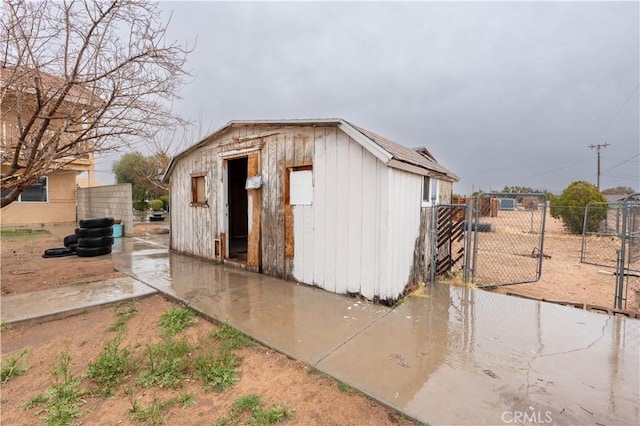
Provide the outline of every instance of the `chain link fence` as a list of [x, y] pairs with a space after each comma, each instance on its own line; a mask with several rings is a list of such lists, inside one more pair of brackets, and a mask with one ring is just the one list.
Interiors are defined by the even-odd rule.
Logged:
[[[591, 264], [606, 267], [616, 268], [617, 262], [617, 252], [620, 248], [621, 241], [620, 236], [623, 224], [623, 203], [592, 203], [584, 207], [584, 220], [580, 263]], [[582, 207], [574, 207], [577, 209], [582, 209]]]
[[640, 297], [640, 192], [627, 197], [621, 205], [622, 217], [622, 224], [619, 236], [620, 243], [619, 248], [616, 252], [617, 258], [616, 275], [616, 283], [614, 303], [614, 308], [626, 309], [630, 297]]
[[524, 283], [538, 281], [541, 275], [542, 261], [545, 255], [543, 251], [544, 231], [546, 217], [547, 201], [543, 194], [516, 194], [510, 193], [500, 194], [492, 193], [490, 194], [479, 194], [474, 202], [472, 223], [473, 241], [472, 282], [479, 287], [485, 287]]

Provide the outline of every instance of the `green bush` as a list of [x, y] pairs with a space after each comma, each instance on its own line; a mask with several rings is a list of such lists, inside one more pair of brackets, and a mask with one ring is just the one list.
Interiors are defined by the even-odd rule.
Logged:
[[156, 199], [155, 199], [151, 201], [150, 205], [152, 210], [155, 211], [162, 211], [163, 209], [163, 204], [162, 200]]
[[158, 199], [162, 201], [164, 210], [167, 211], [169, 207], [169, 201], [170, 199], [168, 195], [162, 195], [164, 196], [160, 196]]
[[559, 196], [551, 198], [551, 208], [550, 213], [555, 218], [561, 218], [567, 230], [572, 233], [578, 234], [582, 234], [584, 225], [585, 206], [592, 203], [603, 203], [602, 205], [590, 207], [587, 226], [587, 232], [594, 232], [598, 229], [598, 225], [602, 220], [606, 218], [606, 204], [607, 200], [595, 186], [585, 181], [577, 181], [570, 184]]
[[133, 208], [138, 211], [144, 211], [148, 209], [149, 208], [149, 204], [148, 202], [143, 200], [138, 200], [140, 201], [134, 201], [133, 204]]

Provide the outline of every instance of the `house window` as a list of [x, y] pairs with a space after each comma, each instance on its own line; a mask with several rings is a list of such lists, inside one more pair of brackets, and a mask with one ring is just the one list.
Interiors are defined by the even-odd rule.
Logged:
[[[43, 176], [40, 180], [31, 186], [25, 188], [16, 201], [17, 202], [31, 202], [44, 203], [48, 202], [48, 178]], [[2, 197], [9, 194], [11, 190], [2, 191]]]
[[428, 176], [423, 176], [422, 197], [422, 206], [430, 206], [433, 204], [438, 204], [438, 180]]
[[191, 178], [191, 189], [192, 194], [191, 205], [194, 206], [207, 206], [206, 190], [205, 173], [199, 173], [197, 174], [193, 174]]

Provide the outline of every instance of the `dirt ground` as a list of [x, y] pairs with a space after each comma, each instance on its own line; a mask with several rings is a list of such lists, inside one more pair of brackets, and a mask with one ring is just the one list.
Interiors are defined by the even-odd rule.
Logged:
[[[165, 401], [180, 394], [195, 394], [194, 404], [188, 407], [174, 406], [164, 413], [166, 424], [211, 424], [230, 412], [233, 402], [242, 395], [258, 394], [268, 407], [285, 404], [293, 411], [293, 417], [282, 424], [356, 425], [415, 424], [410, 420], [300, 362], [292, 360], [261, 345], [256, 344], [238, 351], [241, 361], [239, 382], [224, 393], [205, 392], [197, 380], [188, 381], [182, 389], [143, 388], [135, 384], [137, 377], [129, 377], [112, 397], [105, 398], [91, 394], [92, 380], [82, 379], [81, 386], [86, 392], [81, 401], [82, 416], [76, 420], [81, 424], [136, 424], [128, 413], [134, 402], [148, 407], [155, 401]], [[26, 374], [11, 379], [1, 388], [0, 423], [8, 425], [35, 425], [43, 415], [38, 408], [27, 410], [20, 407], [28, 400], [40, 394], [55, 382], [51, 372], [59, 364], [62, 353], [66, 351], [71, 358], [71, 372], [74, 378], [86, 374], [89, 362], [96, 360], [104, 344], [116, 335], [107, 329], [117, 320], [114, 308], [103, 308], [77, 316], [45, 323], [11, 327], [1, 332], [1, 350], [3, 367], [10, 356], [16, 356], [23, 348], [29, 351], [25, 363], [29, 368]], [[114, 263], [109, 257], [83, 258], [69, 257], [45, 259], [40, 256], [46, 248], [63, 246], [60, 240], [45, 232], [10, 236], [2, 235], [1, 294], [16, 294], [69, 285], [78, 285], [119, 275], [113, 271]], [[144, 364], [146, 346], [161, 341], [157, 323], [162, 313], [177, 305], [158, 295], [136, 301], [137, 313], [128, 321], [125, 344], [129, 347], [137, 364]], [[200, 345], [216, 326], [199, 318], [196, 325], [182, 332], [193, 345]], [[134, 235], [144, 238], [154, 238], [157, 224], [140, 224], [135, 226]]]
[[[494, 292], [517, 294], [532, 297], [576, 302], [610, 308], [614, 306], [615, 276], [611, 274], [615, 269], [580, 262], [580, 258], [582, 246], [582, 237], [568, 234], [565, 230], [560, 220], [547, 216], [545, 227], [544, 253], [551, 257], [543, 260], [541, 280], [534, 283], [511, 285], [495, 288]], [[628, 298], [626, 310], [633, 312], [640, 312], [640, 300], [638, 296], [640, 289], [640, 278], [632, 276], [629, 281]], [[615, 255], [615, 246], [610, 249]]]

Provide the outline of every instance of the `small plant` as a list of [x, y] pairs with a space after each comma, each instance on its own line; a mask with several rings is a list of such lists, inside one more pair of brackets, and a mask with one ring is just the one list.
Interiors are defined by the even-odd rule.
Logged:
[[105, 343], [102, 351], [95, 362], [89, 363], [87, 376], [96, 382], [99, 388], [99, 392], [102, 396], [107, 397], [113, 394], [115, 388], [133, 369], [133, 361], [129, 348], [119, 348], [124, 339], [122, 332], [113, 339]]
[[250, 411], [254, 411], [260, 409], [263, 405], [262, 398], [258, 395], [254, 394], [250, 394], [239, 397], [233, 404], [232, 407], [232, 411], [237, 413], [241, 412]]
[[154, 425], [164, 424], [166, 421], [165, 411], [171, 407], [179, 404], [184, 408], [194, 404], [195, 394], [189, 393], [180, 393], [178, 397], [169, 399], [164, 402], [154, 398], [154, 401], [148, 406], [143, 406], [138, 400], [132, 401], [132, 406], [129, 410], [130, 417], [133, 421], [142, 422]]
[[217, 329], [212, 331], [211, 336], [215, 339], [219, 340], [223, 349], [233, 350], [234, 349], [238, 349], [245, 346], [250, 346], [254, 344], [252, 339], [233, 327], [227, 324], [223, 324]]
[[150, 368], [141, 372], [138, 381], [139, 384], [145, 387], [158, 386], [162, 388], [176, 388], [181, 387], [189, 369], [191, 364], [188, 354], [191, 352], [191, 347], [185, 338], [179, 341], [169, 339], [155, 345], [148, 345], [146, 351]]
[[251, 417], [247, 422], [248, 425], [268, 425], [278, 423], [289, 418], [293, 418], [293, 410], [288, 407], [286, 403], [281, 404], [283, 405], [275, 405], [270, 408], [266, 409], [262, 409], [255, 413], [252, 419]]
[[176, 404], [176, 399], [171, 399], [164, 401], [160, 401], [154, 398], [154, 401], [148, 406], [144, 406], [136, 400], [132, 402], [132, 408], [129, 409], [130, 418], [134, 421], [154, 425], [160, 425], [166, 423], [166, 415], [164, 414], [167, 409]]
[[355, 392], [355, 389], [349, 385], [341, 381], [338, 381], [338, 386], [339, 390], [345, 393], [351, 394]]
[[0, 332], [6, 332], [10, 330], [11, 330], [11, 326], [5, 322], [3, 320], [0, 324]]
[[319, 375], [323, 374], [317, 367], [313, 366], [308, 366], [307, 371], [308, 374], [313, 375]]
[[70, 425], [75, 423], [74, 420], [80, 416], [81, 412], [80, 407], [80, 403], [83, 393], [79, 386], [83, 377], [73, 378], [69, 369], [71, 358], [67, 352], [63, 352], [58, 363], [52, 372], [54, 383], [41, 394], [31, 399], [23, 405], [23, 408], [28, 409], [44, 405], [42, 412], [47, 413], [43, 419], [45, 425]]
[[[275, 405], [270, 408], [264, 408], [264, 403], [259, 395], [253, 394], [249, 394], [238, 398], [233, 404], [231, 411], [216, 422], [216, 426], [234, 425], [240, 423], [241, 417], [245, 417], [242, 423], [249, 425], [260, 426], [274, 424], [293, 417], [293, 410], [288, 407], [285, 403], [278, 406]], [[245, 416], [249, 413], [249, 417]]]
[[185, 392], [178, 394], [177, 400], [183, 408], [186, 408], [192, 405], [195, 405], [195, 397], [196, 395], [192, 393], [183, 393]]
[[27, 371], [29, 367], [25, 365], [18, 365], [19, 362], [25, 359], [28, 355], [28, 351], [25, 347], [18, 355], [12, 357], [8, 357], [2, 365], [0, 371], [0, 383], [4, 384], [7, 383], [10, 378], [22, 375]]
[[186, 328], [195, 324], [195, 312], [188, 308], [171, 308], [163, 313], [158, 323], [161, 329], [162, 336], [171, 336], [176, 334]]
[[21, 405], [21, 409], [22, 408], [26, 410], [42, 405], [48, 401], [48, 400], [47, 396], [43, 394], [39, 394], [29, 399], [28, 401]]
[[129, 319], [135, 315], [138, 311], [138, 308], [135, 302], [130, 302], [123, 306], [117, 306], [113, 309], [117, 318], [115, 323], [109, 327], [108, 331], [115, 331], [120, 332], [126, 329], [126, 325]]
[[237, 370], [238, 362], [238, 357], [228, 350], [223, 349], [218, 352], [210, 352], [198, 355], [195, 360], [195, 375], [202, 380], [202, 385], [204, 389], [219, 392], [223, 392], [236, 383], [239, 379]]

